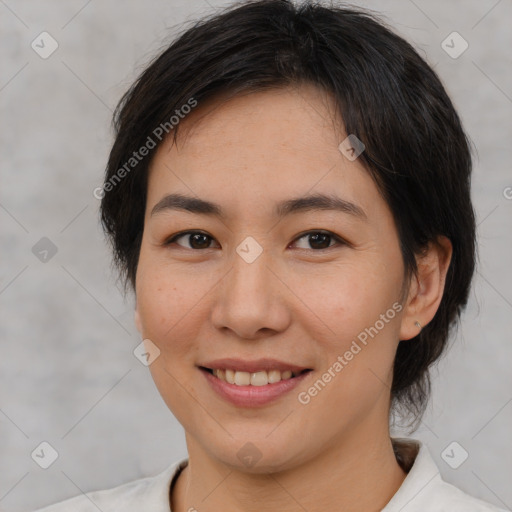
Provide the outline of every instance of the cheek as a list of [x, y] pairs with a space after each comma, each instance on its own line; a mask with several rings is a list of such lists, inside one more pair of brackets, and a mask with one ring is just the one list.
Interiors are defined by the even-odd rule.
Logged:
[[[159, 348], [160, 354], [149, 367], [152, 378], [164, 402], [186, 429], [191, 429], [195, 424], [200, 422], [190, 410], [194, 411], [190, 403], [196, 395], [193, 378], [191, 379], [190, 369], [196, 355], [196, 347], [193, 340], [199, 339], [195, 330], [201, 323], [197, 317], [198, 310], [193, 307], [199, 300], [190, 290], [190, 282], [176, 276], [176, 273], [161, 272], [156, 270], [156, 265], [142, 263], [137, 279], [137, 304], [143, 331], [143, 337], [148, 338]], [[172, 278], [166, 277], [172, 274]]]
[[144, 338], [149, 338], [158, 346], [164, 356], [171, 353], [175, 355], [186, 352], [187, 344], [191, 338], [191, 333], [185, 334], [183, 329], [198, 324], [193, 321], [194, 312], [194, 304], [199, 300], [194, 293], [190, 292], [190, 283], [186, 281], [175, 272], [161, 272], [156, 265], [146, 265], [142, 263], [137, 278], [137, 307]]
[[297, 280], [292, 289], [310, 310], [315, 318], [322, 321], [321, 324], [330, 338], [339, 337], [340, 341], [357, 336], [364, 328], [372, 326], [399, 298], [400, 282], [400, 269], [383, 265], [373, 258], [364, 257], [356, 254], [352, 261], [326, 266], [318, 270], [314, 269], [308, 272], [307, 278], [299, 278], [298, 274], [289, 277]]
[[326, 317], [333, 332], [315, 339], [321, 345], [322, 365], [318, 369], [317, 379], [308, 387], [300, 390], [306, 393], [305, 399], [311, 399], [307, 407], [310, 414], [308, 418], [323, 418], [321, 421], [334, 426], [331, 433], [334, 437], [337, 431], [343, 430], [340, 426], [347, 428], [355, 427], [363, 423], [366, 418], [376, 410], [384, 414], [388, 407], [388, 398], [392, 381], [392, 370], [398, 341], [399, 315], [391, 303], [365, 296], [366, 300], [351, 293], [349, 300], [331, 301], [332, 314]]
[[302, 283], [301, 295], [307, 305], [315, 314], [313, 320], [317, 326], [315, 339], [321, 347], [322, 357], [322, 372], [331, 372], [325, 377], [331, 381], [326, 385], [330, 390], [325, 393], [325, 399], [328, 395], [338, 404], [349, 404], [355, 410], [372, 402], [389, 386], [400, 326], [400, 312], [402, 307], [398, 302], [400, 285], [400, 268], [387, 268], [387, 272], [382, 272], [383, 265], [371, 258], [365, 261], [361, 257], [359, 261], [340, 265], [334, 265], [327, 275], [311, 276]]

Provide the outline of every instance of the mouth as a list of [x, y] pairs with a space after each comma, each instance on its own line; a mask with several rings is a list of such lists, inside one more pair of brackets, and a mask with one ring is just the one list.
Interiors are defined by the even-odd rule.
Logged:
[[249, 371], [236, 370], [231, 368], [211, 368], [203, 366], [198, 366], [201, 370], [210, 374], [220, 380], [236, 386], [253, 386], [257, 387], [280, 383], [278, 382], [294, 379], [304, 374], [313, 371], [307, 368], [290, 370], [290, 369], [283, 370], [277, 369], [261, 369], [249, 372]]
[[305, 381], [310, 379], [313, 369], [272, 358], [262, 358], [253, 360], [238, 358], [224, 358], [208, 361], [202, 361], [197, 365], [198, 369], [203, 375], [207, 383], [217, 396], [235, 406], [247, 408], [266, 406], [290, 394], [293, 389], [300, 385], [304, 385]]

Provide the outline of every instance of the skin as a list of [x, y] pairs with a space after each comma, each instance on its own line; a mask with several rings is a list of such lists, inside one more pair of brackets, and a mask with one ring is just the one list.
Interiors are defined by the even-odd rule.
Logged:
[[[401, 295], [404, 271], [396, 228], [390, 210], [359, 160], [349, 161], [337, 147], [347, 135], [332, 119], [332, 100], [316, 87], [303, 85], [200, 103], [180, 124], [177, 146], [169, 141], [159, 147], [150, 166], [147, 207], [136, 281], [135, 323], [143, 338], [152, 340], [161, 354], [149, 367], [162, 398], [185, 429], [189, 463], [178, 478], [171, 500], [172, 511], [295, 511], [302, 508], [309, 512], [337, 510], [365, 512], [381, 510], [407, 477], [395, 459], [390, 440], [388, 420], [393, 362], [398, 341], [412, 338], [418, 333], [417, 320], [424, 327], [433, 317], [441, 300], [452, 247], [443, 237], [419, 260], [419, 279], [412, 278]], [[272, 403], [258, 408], [239, 408], [225, 401], [212, 390], [196, 364], [222, 357], [249, 359], [271, 357], [314, 369], [299, 387]], [[298, 392], [306, 391], [350, 346], [356, 336], [374, 323], [399, 300], [403, 308], [306, 406], [297, 401]], [[336, 195], [356, 204], [366, 212], [366, 220], [338, 211], [305, 211], [277, 219], [272, 212], [276, 202], [317, 192]], [[178, 210], [165, 210], [151, 216], [151, 209], [167, 194], [177, 192], [215, 202], [225, 210], [226, 219]], [[254, 262], [248, 264], [235, 250], [248, 235], [254, 238], [264, 250]], [[244, 465], [236, 454], [248, 441], [255, 445], [262, 457], [252, 468]], [[199, 230], [211, 237], [197, 241], [186, 234], [168, 246], [164, 244], [173, 234], [184, 230]], [[321, 245], [305, 233], [320, 230], [334, 234]]]

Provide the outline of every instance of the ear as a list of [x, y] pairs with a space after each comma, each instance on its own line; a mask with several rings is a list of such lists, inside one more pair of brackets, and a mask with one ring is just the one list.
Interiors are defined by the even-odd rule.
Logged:
[[401, 322], [400, 335], [400, 340], [407, 340], [417, 336], [421, 329], [414, 323], [418, 321], [422, 328], [426, 326], [435, 315], [443, 296], [446, 277], [453, 252], [451, 241], [446, 236], [439, 236], [436, 242], [431, 242], [424, 254], [416, 257], [418, 272], [417, 278], [413, 276], [410, 283], [408, 295], [404, 307], [404, 311]]
[[136, 327], [138, 331], [141, 335], [142, 337], [142, 325], [140, 317], [140, 314], [138, 308], [138, 304], [136, 300], [134, 314], [134, 319]]

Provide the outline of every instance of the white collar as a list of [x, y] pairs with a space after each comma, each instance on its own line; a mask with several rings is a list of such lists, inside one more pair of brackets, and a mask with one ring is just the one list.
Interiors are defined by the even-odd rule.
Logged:
[[[393, 445], [399, 452], [407, 445], [404, 464], [410, 468], [401, 486], [381, 512], [431, 512], [445, 510], [452, 512], [506, 512], [497, 508], [492, 505], [468, 495], [458, 488], [444, 481], [441, 476], [440, 472], [429, 451], [428, 447], [419, 440], [392, 438]], [[147, 479], [148, 485], [145, 492], [141, 496], [141, 505], [144, 504], [146, 510], [154, 512], [169, 512], [170, 508], [169, 499], [169, 488], [179, 473], [188, 463], [188, 458], [184, 458], [165, 469], [162, 473]]]

